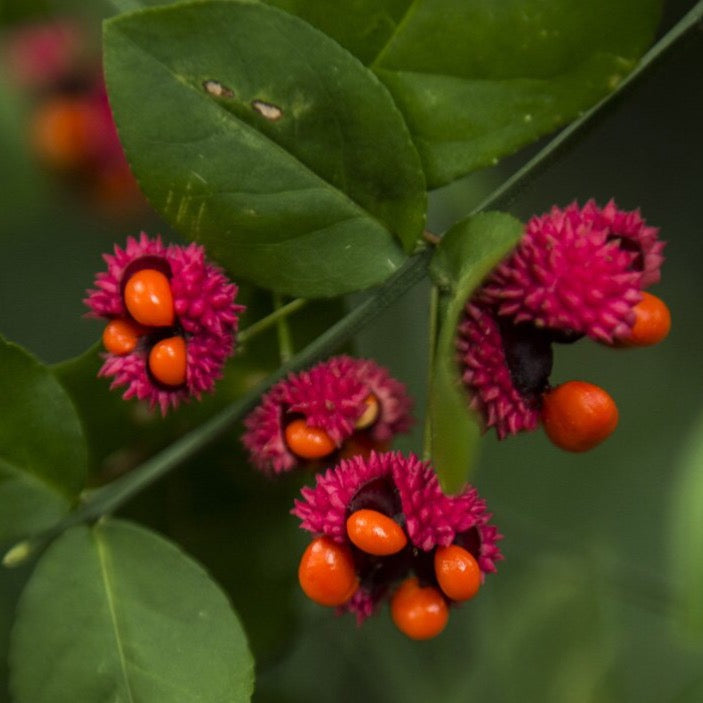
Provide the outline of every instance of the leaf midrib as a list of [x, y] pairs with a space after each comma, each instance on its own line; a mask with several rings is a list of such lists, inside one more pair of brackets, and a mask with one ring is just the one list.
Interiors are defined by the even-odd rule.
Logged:
[[93, 531], [100, 568], [103, 585], [106, 597], [109, 614], [117, 649], [125, 690], [128, 696], [129, 703], [136, 703], [133, 694], [127, 671], [127, 663], [122, 643], [122, 634], [119, 626], [113, 591], [110, 576], [110, 561], [107, 546], [104, 545], [96, 529]]

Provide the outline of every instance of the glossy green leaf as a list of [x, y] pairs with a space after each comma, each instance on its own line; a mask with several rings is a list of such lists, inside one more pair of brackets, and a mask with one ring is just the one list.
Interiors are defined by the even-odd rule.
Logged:
[[488, 164], [571, 120], [616, 87], [651, 41], [660, 16], [661, 0], [596, 0], [580, 3], [563, 0], [504, 0], [495, 3], [484, 0], [346, 0], [336, 3], [334, 13], [315, 0], [267, 0], [273, 4], [297, 14], [330, 35], [371, 67], [388, 87], [409, 126], [422, 158], [429, 186], [437, 187]]
[[685, 452], [674, 494], [671, 516], [671, 576], [676, 589], [676, 599], [678, 620], [682, 630], [689, 636], [703, 641], [703, 602], [701, 596], [703, 586], [703, 539], [703, 417], [696, 424]]
[[441, 294], [440, 304], [441, 320], [429, 393], [430, 445], [432, 460], [439, 477], [446, 490], [453, 491], [460, 489], [466, 480], [473, 463], [480, 433], [480, 426], [474, 412], [468, 408], [469, 399], [462, 385], [456, 358], [455, 332], [466, 302], [473, 291], [490, 271], [515, 245], [522, 235], [524, 225], [510, 215], [497, 212], [485, 212], [463, 221], [450, 229], [442, 239], [430, 268], [431, 275]]
[[0, 543], [49, 527], [69, 510], [83, 486], [86, 470], [86, 451], [82, 428], [69, 397], [47, 368], [19, 347], [0, 338], [0, 516]]
[[253, 688], [253, 662], [240, 624], [226, 597], [200, 566], [168, 541], [136, 525], [119, 521], [104, 521], [91, 528], [84, 526], [72, 528], [54, 543], [39, 562], [19, 604], [12, 638], [10, 658], [10, 686], [16, 703], [74, 703], [78, 701], [110, 701], [129, 703], [134, 701], [230, 703], [249, 701]]
[[105, 68], [110, 97], [123, 144], [140, 184], [154, 206], [184, 234], [207, 245], [210, 254], [236, 275], [277, 291], [308, 297], [331, 296], [377, 284], [397, 269], [422, 233], [426, 200], [421, 164], [401, 116], [383, 85], [347, 51], [300, 19], [264, 5], [241, 2], [206, 1], [155, 8], [114, 18], [105, 24]]

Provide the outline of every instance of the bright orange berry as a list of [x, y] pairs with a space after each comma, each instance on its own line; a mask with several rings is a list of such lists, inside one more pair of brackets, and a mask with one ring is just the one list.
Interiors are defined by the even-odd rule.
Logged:
[[422, 640], [433, 638], [441, 632], [447, 624], [449, 613], [447, 604], [441, 593], [433, 586], [420, 587], [417, 578], [413, 577], [403, 582], [393, 595], [390, 602], [391, 617], [397, 628], [411, 639]]
[[434, 565], [436, 577], [440, 587], [446, 596], [455, 601], [464, 601], [470, 599], [476, 595], [481, 585], [481, 572], [477, 561], [471, 553], [458, 545], [451, 545], [444, 547], [438, 547], [434, 556]]
[[136, 321], [144, 325], [158, 327], [172, 325], [175, 318], [173, 298], [169, 280], [163, 273], [154, 269], [143, 269], [132, 275], [127, 282], [124, 291], [124, 301], [129, 312]]
[[160, 341], [153, 346], [149, 354], [149, 369], [156, 380], [165, 385], [174, 387], [183, 385], [186, 381], [187, 365], [187, 352], [185, 340], [179, 336], [174, 336]]
[[670, 331], [671, 323], [670, 312], [667, 305], [659, 298], [647, 292], [642, 292], [643, 298], [634, 308], [636, 318], [634, 325], [628, 337], [619, 341], [626, 346], [633, 346], [642, 347], [654, 345], [664, 340]]
[[362, 414], [356, 422], [355, 427], [357, 429], [364, 429], [371, 426], [377, 420], [380, 409], [379, 402], [376, 396], [372, 393], [365, 398], [364, 403], [365, 408]]
[[401, 551], [407, 545], [407, 538], [401, 526], [391, 518], [378, 511], [367, 509], [361, 509], [351, 514], [346, 523], [347, 534], [351, 542], [364, 552], [377, 556], [387, 556]]
[[108, 323], [103, 332], [102, 337], [102, 341], [104, 346], [107, 351], [119, 356], [128, 354], [136, 348], [139, 337], [144, 332], [143, 328], [130, 320], [122, 319], [113, 319]]
[[612, 397], [603, 389], [590, 383], [579, 381], [569, 381], [545, 393], [543, 397], [542, 418], [545, 430], [550, 440], [560, 448], [574, 452], [584, 452], [594, 447], [607, 438], [616, 428], [618, 421], [618, 410]]
[[35, 114], [31, 128], [31, 138], [33, 147], [38, 156], [50, 166], [57, 169], [70, 170], [81, 169], [91, 157], [91, 125], [93, 114], [85, 100], [78, 98], [55, 98], [40, 106]]
[[336, 444], [324, 430], [307, 425], [304, 419], [295, 419], [285, 427], [285, 440], [290, 451], [301, 458], [309, 460], [319, 459], [333, 452], [336, 448]]
[[356, 574], [351, 550], [347, 547], [339, 544], [327, 537], [320, 537], [313, 540], [308, 546], [302, 556], [298, 571], [298, 577], [302, 589], [309, 598], [320, 605], [329, 606], [339, 606], [347, 602], [353, 595], [357, 589], [359, 584]]

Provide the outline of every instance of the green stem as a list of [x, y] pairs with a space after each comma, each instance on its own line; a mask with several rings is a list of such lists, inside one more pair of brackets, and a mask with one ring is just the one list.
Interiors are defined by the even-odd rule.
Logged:
[[[278, 340], [279, 356], [281, 364], [285, 364], [293, 357], [294, 353], [293, 345], [290, 328], [288, 321], [286, 316], [279, 316], [276, 323]], [[273, 293], [274, 308], [276, 311], [283, 308], [281, 294]]]
[[439, 290], [437, 286], [433, 285], [430, 292], [429, 309], [428, 340], [428, 357], [427, 380], [428, 397], [427, 406], [425, 410], [423, 433], [423, 460], [426, 461], [430, 460], [432, 453], [432, 436], [431, 415], [429, 411], [429, 389], [431, 386], [434, 372], [439, 324]]
[[271, 313], [252, 324], [238, 334], [237, 340], [238, 344], [243, 345], [260, 334], [277, 324], [280, 319], [287, 317], [301, 309], [307, 304], [308, 299], [298, 298], [290, 302], [277, 308]]

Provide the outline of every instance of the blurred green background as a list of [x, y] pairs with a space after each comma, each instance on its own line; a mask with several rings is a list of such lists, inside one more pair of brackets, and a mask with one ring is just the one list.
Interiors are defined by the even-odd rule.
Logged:
[[[509, 211], [523, 220], [554, 205], [595, 198], [602, 205], [612, 196], [623, 209], [638, 208], [668, 243], [662, 283], [653, 291], [668, 302], [674, 325], [668, 341], [650, 350], [612, 351], [586, 341], [557, 350], [553, 382], [579, 378], [604, 386], [618, 402], [620, 428], [604, 445], [585, 455], [569, 455], [554, 448], [540, 432], [499, 442], [487, 435], [474, 480], [505, 538], [501, 544], [506, 558], [474, 601], [453, 612], [446, 632], [434, 641], [414, 644], [396, 633], [385, 609], [361, 628], [306, 601], [296, 586], [295, 567], [306, 540], [287, 511], [301, 478], [269, 484], [246, 466], [233, 436], [159, 483], [122, 511], [164, 533], [202, 561], [229, 593], [248, 630], [258, 662], [257, 701], [275, 703], [319, 701], [462, 701], [574, 703], [599, 702], [703, 702], [703, 462], [687, 458], [701, 429], [703, 374], [701, 317], [703, 244], [698, 220], [703, 190], [703, 35], [699, 29], [688, 36], [515, 199]], [[140, 229], [171, 234], [153, 212], [134, 217], [106, 217], [42, 172], [30, 156], [24, 139], [29, 104], [4, 81], [0, 91], [0, 332], [51, 364], [81, 353], [97, 339], [101, 326], [83, 318], [82, 296], [101, 265], [100, 254]], [[421, 417], [426, 369], [427, 286], [421, 284], [358, 337], [355, 352], [374, 357], [410, 386]], [[431, 195], [430, 230], [441, 231], [463, 215], [540, 147], [535, 145], [488, 171], [476, 174]], [[0, 651], [5, 645], [14, 601], [28, 570], [0, 573]], [[128, 419], [160, 444], [182, 431], [189, 423], [142, 421], [132, 413]], [[677, 20], [693, 2], [668, 2], [661, 31]], [[406, 450], [420, 450], [420, 429], [397, 445]], [[8, 28], [16, 10], [8, 3], [0, 15]], [[63, 12], [71, 3], [46, 3], [52, 12]]]

